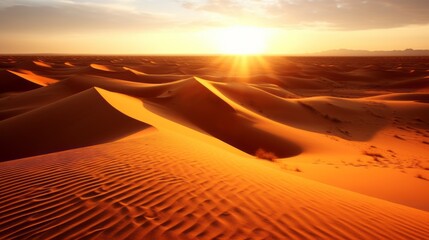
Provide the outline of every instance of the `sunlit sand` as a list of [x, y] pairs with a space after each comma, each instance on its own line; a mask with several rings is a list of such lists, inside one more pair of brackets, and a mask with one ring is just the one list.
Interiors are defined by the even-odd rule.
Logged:
[[[428, 58], [297, 58], [249, 56], [189, 57], [99, 57], [95, 56], [39, 57], [4, 57], [0, 58], [1, 95], [0, 102], [0, 192], [0, 239], [425, 239], [429, 234], [429, 105]], [[242, 51], [250, 54], [254, 50], [250, 48]]]

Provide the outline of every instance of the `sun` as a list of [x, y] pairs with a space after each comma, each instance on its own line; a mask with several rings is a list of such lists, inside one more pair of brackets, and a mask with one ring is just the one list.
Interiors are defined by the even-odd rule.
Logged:
[[265, 52], [267, 47], [267, 41], [269, 34], [267, 30], [263, 28], [256, 27], [250, 26], [234, 26], [215, 30], [213, 38], [217, 47], [219, 52], [223, 54], [238, 55], [252, 55], [261, 54]]

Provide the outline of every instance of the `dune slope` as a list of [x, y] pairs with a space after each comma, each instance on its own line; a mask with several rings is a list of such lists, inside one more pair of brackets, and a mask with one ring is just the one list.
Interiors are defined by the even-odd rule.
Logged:
[[429, 58], [362, 58], [190, 56], [0, 56], [0, 239], [396, 239], [426, 239], [429, 234], [429, 84]]
[[[19, 115], [12, 117], [0, 122], [0, 143], [4, 150], [2, 151], [1, 160], [13, 159], [63, 150], [107, 142], [118, 139], [149, 127], [148, 124], [138, 121], [122, 113], [110, 105], [106, 99], [99, 93], [105, 91], [98, 88], [92, 88], [87, 90], [47, 105]], [[126, 105], [126, 101], [122, 104]]]
[[15, 74], [11, 71], [7, 70], [0, 70], [0, 93], [26, 91], [34, 89], [41, 87], [41, 85], [35, 83], [27, 80], [24, 78]]
[[287, 174], [269, 163], [253, 159], [243, 158], [191, 138], [172, 134], [155, 134], [148, 137], [76, 149], [48, 155], [1, 163], [0, 186], [2, 193], [0, 197], [0, 237], [6, 239], [228, 239], [418, 239], [429, 234], [428, 223], [429, 213], [331, 187]]
[[169, 109], [168, 113], [159, 110], [154, 112], [169, 118], [178, 119], [181, 124], [201, 130], [253, 156], [258, 149], [263, 149], [270, 152], [274, 152], [278, 157], [288, 157], [298, 155], [301, 151], [299, 146], [289, 139], [275, 134], [258, 127], [259, 122], [251, 116], [240, 111], [229, 104], [230, 101], [218, 92], [205, 80], [198, 78], [192, 78], [187, 81], [180, 84], [172, 93], [170, 97], [149, 100], [152, 102]]

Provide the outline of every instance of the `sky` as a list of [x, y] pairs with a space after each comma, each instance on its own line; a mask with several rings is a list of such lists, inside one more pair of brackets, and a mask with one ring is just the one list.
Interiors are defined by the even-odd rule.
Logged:
[[[429, 49], [429, 0], [104, 0], [0, 0], [0, 53], [57, 53], [80, 54], [219, 54], [225, 49], [237, 48], [241, 42], [251, 45], [254, 38], [264, 41], [263, 54], [295, 54], [310, 53], [333, 49], [388, 50], [412, 48], [417, 49]], [[238, 25], [258, 30], [252, 34], [263, 35], [263, 40], [251, 34], [242, 40], [235, 30]], [[233, 39], [229, 48], [219, 46], [228, 44], [228, 39]]]

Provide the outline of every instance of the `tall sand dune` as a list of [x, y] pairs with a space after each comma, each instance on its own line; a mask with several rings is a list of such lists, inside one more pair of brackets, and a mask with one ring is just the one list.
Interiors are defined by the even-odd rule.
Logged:
[[[110, 105], [106, 99], [99, 93], [104, 90], [96, 88], [92, 88], [87, 90], [39, 108], [33, 110], [7, 119], [0, 122], [0, 131], [2, 132], [0, 142], [3, 149], [1, 157], [1, 161], [12, 159], [58, 151], [113, 141], [149, 127], [149, 125], [129, 117]], [[127, 105], [126, 100], [122, 104]]]
[[[182, 124], [193, 128], [197, 128], [243, 151], [252, 155], [259, 149], [263, 149], [267, 151], [275, 153], [277, 157], [288, 157], [299, 154], [301, 151], [299, 146], [286, 137], [282, 137], [257, 127], [258, 122], [250, 116], [247, 116], [237, 111], [224, 100], [217, 92], [210, 88], [208, 83], [204, 84], [205, 80], [197, 78], [193, 78], [188, 81], [181, 83], [179, 88], [176, 89], [171, 97], [150, 100], [161, 106], [167, 107], [170, 111], [165, 117], [171, 118], [172, 113], [178, 116], [183, 120]], [[156, 112], [160, 114], [166, 113], [162, 111]]]
[[198, 56], [0, 56], [0, 239], [427, 239], [429, 228], [429, 112], [428, 58], [373, 58]]

